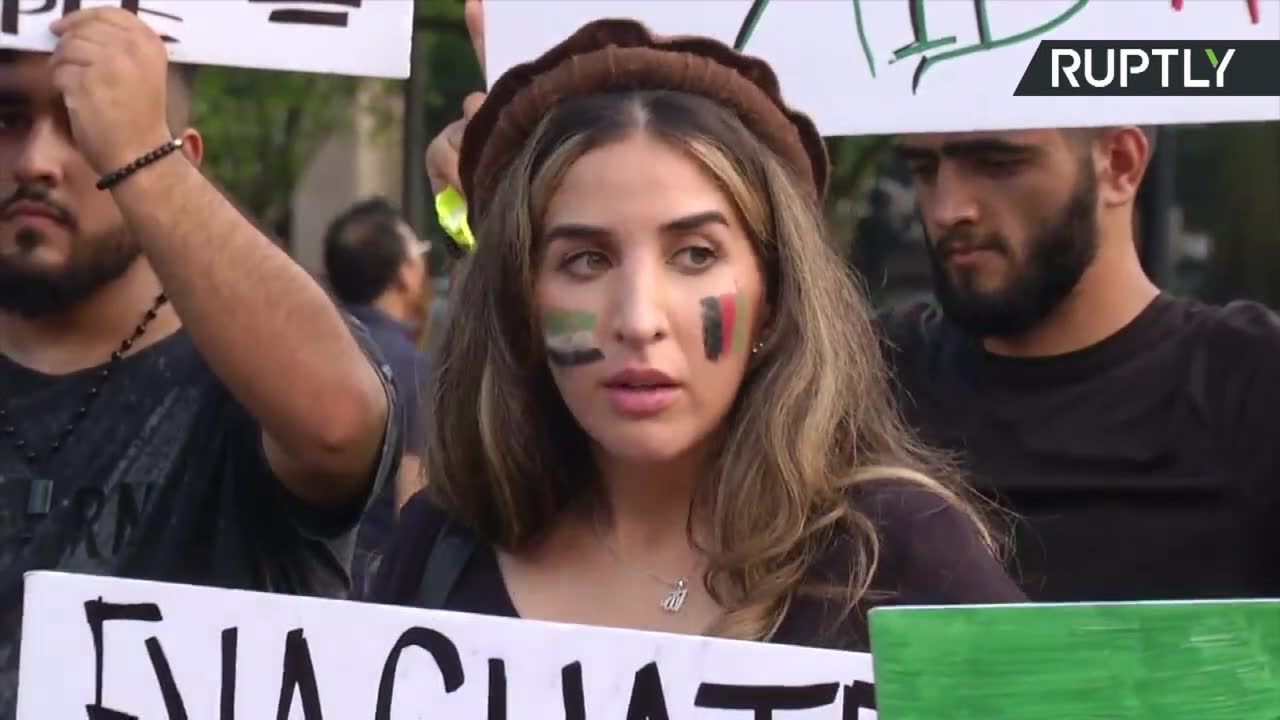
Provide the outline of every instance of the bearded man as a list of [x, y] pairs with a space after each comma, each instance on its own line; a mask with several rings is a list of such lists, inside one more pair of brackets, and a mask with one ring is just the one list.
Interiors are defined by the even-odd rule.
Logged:
[[49, 569], [288, 593], [345, 597], [354, 528], [375, 488], [395, 475], [401, 453], [395, 392], [370, 340], [338, 311], [322, 288], [239, 212], [201, 173], [202, 137], [188, 125], [190, 73], [168, 65], [165, 44], [142, 20], [116, 7], [75, 11], [51, 27], [59, 39], [53, 54], [0, 51], [0, 717], [14, 717], [24, 572]]
[[1280, 406], [1280, 323], [1269, 309], [1248, 301], [1217, 307], [1163, 293], [1144, 273], [1135, 239], [1135, 199], [1152, 152], [1151, 134], [1138, 126], [916, 135], [901, 137], [898, 150], [911, 169], [927, 234], [936, 302], [893, 309], [883, 323], [906, 414], [929, 442], [955, 452], [975, 485], [1012, 511], [1018, 576], [1030, 597], [1042, 601], [1088, 601], [1280, 596], [1280, 448], [1269, 435], [1275, 407]]

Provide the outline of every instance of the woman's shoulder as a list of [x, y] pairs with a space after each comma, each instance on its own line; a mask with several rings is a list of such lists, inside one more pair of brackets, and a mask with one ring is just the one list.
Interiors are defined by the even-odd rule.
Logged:
[[891, 594], [897, 604], [969, 604], [1025, 601], [1025, 596], [1008, 574], [995, 549], [996, 545], [977, 511], [960, 504], [964, 500], [919, 482], [884, 480], [857, 487], [848, 494], [850, 503], [871, 522], [876, 531], [879, 548], [877, 567], [872, 579], [872, 588]]
[[428, 490], [421, 490], [413, 495], [401, 508], [399, 518], [402, 527], [413, 526], [420, 532], [436, 533], [449, 518], [449, 513], [437, 503]]
[[406, 502], [399, 513], [394, 533], [379, 564], [368, 598], [372, 602], [391, 604], [411, 603], [415, 598], [427, 560], [441, 531], [450, 521], [450, 514], [433, 500], [429, 492], [421, 490]]
[[[950, 498], [927, 484], [905, 480], [879, 480], [862, 484], [846, 492], [850, 506], [875, 532], [877, 550], [869, 587], [853, 608], [847, 609], [829, 596], [806, 594], [796, 597], [774, 641], [785, 643], [866, 652], [870, 650], [867, 616], [874, 607], [885, 605], [939, 605], [1017, 603], [1027, 600], [989, 547], [977, 519]], [[867, 555], [866, 534], [847, 532], [833, 534], [809, 572], [807, 581], [817, 587], [848, 587], [849, 575]]]

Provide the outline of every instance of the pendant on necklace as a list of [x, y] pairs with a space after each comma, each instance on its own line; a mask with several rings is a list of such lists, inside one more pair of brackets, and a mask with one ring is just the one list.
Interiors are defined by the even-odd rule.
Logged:
[[674, 585], [674, 589], [665, 596], [661, 604], [662, 609], [670, 613], [678, 613], [682, 607], [687, 595], [688, 589], [688, 584], [686, 578], [679, 578]]

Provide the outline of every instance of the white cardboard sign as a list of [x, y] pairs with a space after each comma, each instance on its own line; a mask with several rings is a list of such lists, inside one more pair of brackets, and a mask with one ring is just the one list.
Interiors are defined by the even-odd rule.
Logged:
[[[1080, 126], [1280, 120], [1280, 97], [1014, 97], [1014, 92], [1040, 40], [1230, 41], [1280, 39], [1280, 0], [1254, 0], [1259, 20], [1254, 23], [1249, 0], [843, 0], [773, 0], [766, 5], [744, 51], [767, 60], [778, 74], [786, 101], [811, 116], [825, 136]], [[491, 81], [513, 65], [533, 59], [590, 20], [623, 16], [643, 21], [656, 33], [710, 35], [732, 46], [753, 4], [752, 0], [485, 0], [487, 69]], [[913, 92], [913, 79], [923, 56], [939, 56], [921, 76]], [[894, 58], [896, 52], [927, 40], [933, 49]], [[989, 43], [980, 42], [985, 21]]]
[[414, 0], [0, 0], [0, 47], [44, 51], [53, 49], [56, 39], [47, 27], [72, 9], [116, 5], [133, 11], [168, 40], [171, 59], [176, 62], [402, 79], [408, 76], [414, 12]]
[[874, 719], [874, 710], [856, 708], [871, 692], [872, 664], [868, 654], [563, 624], [38, 571], [26, 577], [17, 720], [88, 717], [209, 720], [438, 719], [654, 720], [788, 718], [813, 720]]

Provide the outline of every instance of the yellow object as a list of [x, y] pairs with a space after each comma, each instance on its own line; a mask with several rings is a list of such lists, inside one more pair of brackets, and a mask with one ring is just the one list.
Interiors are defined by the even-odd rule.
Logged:
[[473, 252], [475, 247], [475, 241], [467, 220], [467, 209], [465, 199], [455, 188], [449, 186], [435, 197], [435, 205], [439, 223], [445, 231], [457, 244], [468, 252]]

